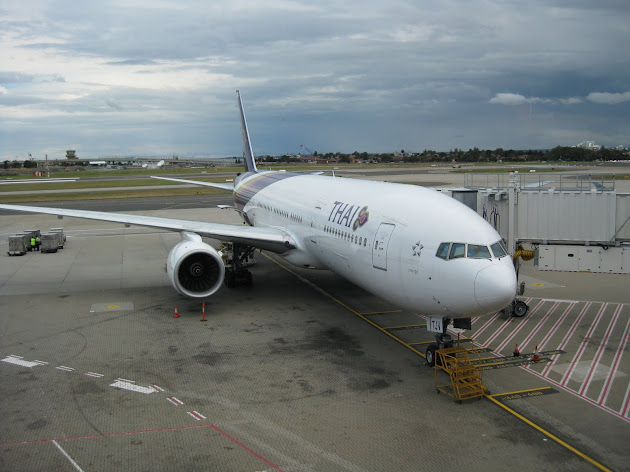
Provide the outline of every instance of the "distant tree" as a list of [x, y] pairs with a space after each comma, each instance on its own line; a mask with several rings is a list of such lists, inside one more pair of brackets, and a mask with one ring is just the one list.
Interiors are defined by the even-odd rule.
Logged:
[[25, 160], [23, 164], [23, 167], [26, 168], [37, 168], [37, 164], [35, 161], [31, 160]]
[[22, 162], [14, 160], [11, 164], [11, 168], [17, 169], [18, 168], [22, 168]]
[[6, 159], [3, 163], [3, 167], [5, 170], [10, 168], [10, 162], [7, 160]]

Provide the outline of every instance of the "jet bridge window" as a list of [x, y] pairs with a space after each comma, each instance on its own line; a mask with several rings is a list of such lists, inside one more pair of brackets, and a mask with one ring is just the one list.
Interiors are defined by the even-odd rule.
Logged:
[[472, 258], [492, 259], [489, 248], [487, 246], [479, 245], [468, 244], [467, 249], [467, 257]]

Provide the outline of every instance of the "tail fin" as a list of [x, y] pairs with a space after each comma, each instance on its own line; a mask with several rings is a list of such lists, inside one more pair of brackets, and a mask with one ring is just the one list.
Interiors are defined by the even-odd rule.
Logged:
[[246, 171], [253, 172], [257, 172], [257, 170], [253, 153], [244, 112], [242, 104], [239, 90], [236, 91], [238, 101], [241, 125], [241, 129], [243, 148], [243, 155], [245, 163]]

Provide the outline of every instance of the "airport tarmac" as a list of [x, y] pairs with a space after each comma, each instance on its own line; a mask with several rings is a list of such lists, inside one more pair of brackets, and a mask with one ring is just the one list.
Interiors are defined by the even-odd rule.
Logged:
[[[0, 324], [0, 470], [82, 470], [377, 471], [408, 471], [464, 468], [471, 471], [522, 470], [550, 471], [629, 470], [628, 331], [630, 312], [627, 276], [543, 273], [528, 265], [523, 268], [531, 310], [524, 319], [481, 318], [472, 326], [482, 340], [509, 353], [514, 339], [539, 339], [555, 330], [562, 316], [575, 328], [564, 338], [566, 351], [545, 375], [546, 365], [485, 370], [483, 380], [493, 394], [553, 387], [540, 395], [514, 394], [502, 402], [522, 417], [518, 417], [486, 398], [457, 404], [450, 397], [436, 394], [433, 371], [423, 364], [425, 360], [355, 314], [360, 313], [418, 320], [326, 271], [287, 270], [263, 254], [257, 254], [253, 288], [223, 289], [205, 301], [207, 322], [202, 322], [202, 302], [181, 297], [170, 286], [164, 268], [168, 250], [180, 240], [176, 233], [43, 215], [4, 215], [0, 216], [0, 298], [2, 305]], [[68, 237], [65, 248], [54, 254], [29, 253], [20, 257], [6, 256], [7, 235], [32, 227], [44, 229], [63, 226]], [[150, 215], [237, 223], [241, 220], [231, 211], [198, 208], [142, 211]], [[588, 359], [609, 363], [608, 377], [587, 367]], [[575, 375], [565, 383], [565, 377], [575, 360]], [[420, 338], [431, 339], [427, 332], [414, 330]], [[546, 432], [567, 443], [563, 446]], [[176, 306], [180, 317], [172, 317]]]

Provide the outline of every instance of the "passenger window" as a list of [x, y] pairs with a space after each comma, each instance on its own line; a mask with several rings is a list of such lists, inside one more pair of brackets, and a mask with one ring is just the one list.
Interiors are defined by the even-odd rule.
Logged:
[[449, 257], [449, 259], [453, 259], [465, 257], [465, 244], [459, 243], [452, 243], [450, 252]]
[[487, 246], [469, 244], [467, 248], [467, 257], [472, 258], [478, 258], [491, 259], [490, 251]]
[[441, 243], [439, 247], [438, 248], [436, 255], [438, 257], [446, 260], [447, 259], [450, 243]]
[[507, 255], [507, 251], [503, 243], [501, 240], [491, 245], [491, 248], [493, 253], [496, 258], [500, 258], [506, 255]]

